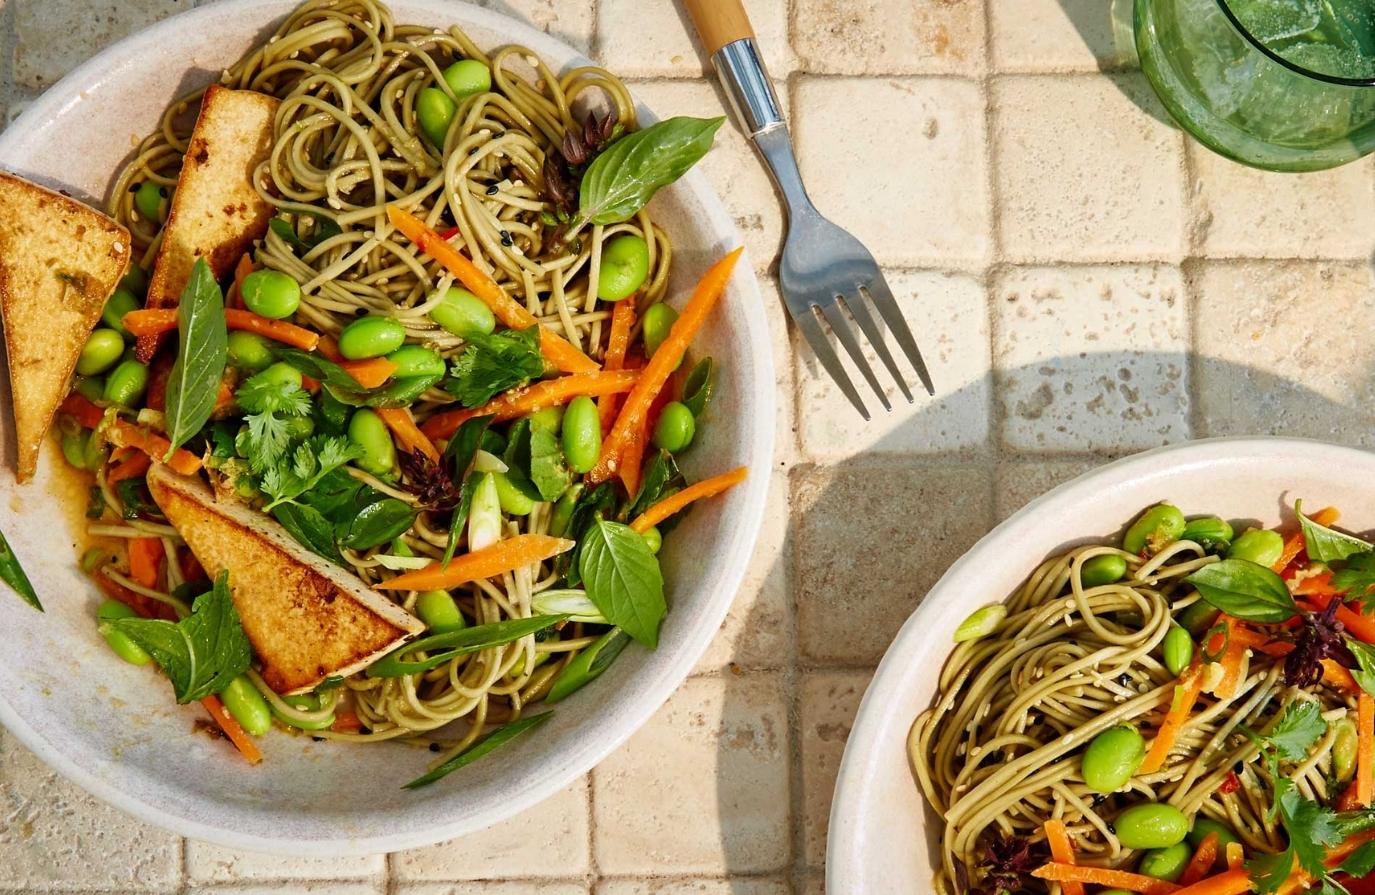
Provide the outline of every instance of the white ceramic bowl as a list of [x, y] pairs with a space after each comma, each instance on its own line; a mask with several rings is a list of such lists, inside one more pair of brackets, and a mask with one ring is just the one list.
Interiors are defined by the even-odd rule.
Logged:
[[1230, 438], [1193, 442], [1142, 453], [1094, 470], [1034, 501], [990, 532], [948, 570], [905, 624], [884, 657], [865, 694], [843, 756], [831, 811], [827, 857], [827, 891], [847, 895], [902, 895], [930, 891], [940, 824], [913, 780], [905, 743], [912, 721], [932, 703], [939, 673], [952, 649], [952, 633], [973, 608], [1011, 595], [1040, 561], [1075, 544], [1118, 533], [1143, 507], [1167, 499], [1189, 514], [1215, 513], [1229, 519], [1254, 520], [1269, 527], [1292, 518], [1291, 508], [1296, 497], [1314, 507], [1339, 505], [1345, 523], [1360, 528], [1375, 527], [1375, 490], [1361, 485], [1375, 480], [1375, 454], [1314, 441], [1273, 438]]
[[[747, 483], [695, 510], [665, 543], [663, 562], [672, 605], [657, 652], [630, 647], [603, 677], [559, 706], [552, 723], [435, 785], [412, 793], [400, 788], [426, 766], [429, 754], [398, 744], [357, 747], [272, 734], [263, 741], [266, 762], [251, 769], [223, 745], [192, 732], [200, 708], [174, 706], [169, 687], [148, 670], [122, 664], [98, 638], [93, 620], [98, 594], [77, 568], [74, 550], [84, 494], [62, 473], [60, 453], [49, 449], [34, 483], [18, 488], [13, 481], [13, 434], [7, 385], [0, 396], [4, 457], [0, 459], [0, 521], [48, 608], [41, 616], [6, 591], [0, 598], [0, 723], [53, 767], [89, 791], [144, 820], [188, 836], [238, 848], [317, 855], [373, 853], [427, 844], [483, 828], [539, 802], [584, 773], [630, 736], [681, 683], [715, 634], [741, 581], [760, 523], [771, 463], [774, 409], [770, 341], [748, 257], [740, 265], [719, 313], [700, 337], [699, 348], [719, 361], [719, 390], [696, 446], [683, 463], [695, 478], [746, 464], [752, 472]], [[152, 131], [165, 104], [195, 84], [207, 83], [293, 8], [291, 0], [226, 0], [171, 18], [104, 51], [45, 93], [0, 138], [0, 166], [99, 203], [136, 139]], [[680, 297], [713, 260], [739, 241], [731, 222], [703, 178], [691, 174], [655, 199], [654, 212], [676, 242], [673, 295]], [[395, 0], [395, 21], [463, 27], [484, 47], [518, 42], [541, 54], [556, 71], [588, 63], [576, 51], [518, 21], [453, 0]]]

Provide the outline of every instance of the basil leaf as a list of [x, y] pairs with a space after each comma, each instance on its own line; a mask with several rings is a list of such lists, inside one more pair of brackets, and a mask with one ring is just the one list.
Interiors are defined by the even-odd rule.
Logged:
[[296, 541], [313, 553], [340, 565], [346, 565], [345, 561], [336, 544], [333, 524], [317, 509], [311, 506], [292, 503], [284, 503], [273, 508], [272, 514]]
[[1272, 623], [1284, 621], [1297, 614], [1295, 603], [1281, 577], [1270, 569], [1246, 560], [1228, 559], [1202, 567], [1183, 580], [1194, 586], [1206, 602], [1225, 613], [1244, 620]]
[[1314, 522], [1302, 513], [1302, 500], [1296, 502], [1295, 509], [1304, 538], [1306, 552], [1310, 560], [1329, 562], [1346, 559], [1354, 555], [1375, 552], [1375, 546], [1361, 539], [1334, 530]]
[[444, 455], [453, 465], [452, 480], [461, 482], [459, 502], [452, 516], [444, 553], [441, 562], [446, 569], [455, 554], [459, 539], [471, 509], [476, 483], [471, 477], [472, 467], [485, 436], [490, 434], [489, 426], [495, 417], [488, 415], [466, 420], [452, 436], [446, 445]]
[[551, 430], [541, 427], [535, 427], [530, 434], [529, 478], [542, 501], [555, 501], [571, 483], [571, 474], [564, 457], [559, 436]]
[[406, 784], [404, 788], [415, 789], [430, 784], [452, 772], [475, 761], [525, 733], [542, 725], [552, 716], [553, 712], [545, 712], [537, 715], [527, 716], [507, 724], [478, 739], [465, 751], [457, 755], [425, 774]]
[[698, 362], [692, 369], [684, 382], [682, 403], [687, 407], [695, 418], [702, 414], [715, 392], [715, 372], [713, 358], [707, 357]]
[[25, 602], [41, 612], [44, 611], [32, 585], [13, 550], [2, 532], [0, 532], [0, 579], [10, 586]]
[[1365, 877], [1375, 870], [1375, 841], [1369, 841], [1358, 847], [1338, 868], [1338, 870], [1357, 878]]
[[347, 534], [339, 539], [343, 546], [358, 550], [366, 550], [389, 541], [409, 529], [414, 523], [417, 513], [409, 504], [395, 498], [387, 497], [362, 508], [349, 524]]
[[589, 598], [598, 608], [610, 624], [620, 627], [633, 638], [651, 649], [657, 646], [660, 625], [667, 609], [662, 574], [657, 560], [642, 536], [627, 525], [598, 519], [592, 526], [586, 536], [579, 562], [582, 579]]
[[704, 156], [711, 147], [715, 134], [724, 121], [724, 117], [705, 119], [674, 117], [627, 135], [614, 142], [588, 166], [581, 181], [578, 223], [609, 225], [627, 221], [642, 209], [659, 189], [675, 181]]
[[311, 490], [301, 495], [298, 502], [312, 507], [332, 522], [350, 519], [358, 508], [380, 499], [383, 495], [353, 477], [344, 468], [335, 468], [321, 478]]
[[299, 235], [291, 221], [284, 217], [274, 217], [269, 223], [269, 228], [286, 242], [294, 247], [308, 251], [328, 239], [340, 234], [342, 230], [338, 223], [326, 215], [308, 212], [297, 212], [298, 216], [312, 219], [316, 222], [310, 235], [304, 238]]
[[574, 548], [555, 559], [555, 568], [566, 576], [568, 586], [575, 587], [581, 583], [580, 559], [587, 533], [599, 515], [610, 515], [617, 504], [617, 493], [612, 482], [605, 482], [582, 495], [575, 503], [563, 536], [576, 542]]
[[1358, 667], [1351, 670], [1352, 675], [1360, 687], [1370, 695], [1375, 696], [1375, 648], [1351, 637], [1346, 637], [1346, 645], [1357, 661]]
[[[403, 645], [375, 662], [366, 669], [369, 677], [400, 677], [424, 672], [443, 664], [457, 656], [507, 644], [551, 627], [568, 618], [563, 615], [546, 615], [520, 619], [510, 619], [494, 623], [428, 636]], [[403, 661], [402, 656], [418, 651], [429, 651], [444, 650], [423, 660]]]
[[557, 703], [600, 676], [620, 654], [631, 639], [625, 632], [618, 628], [613, 628], [577, 655], [558, 675], [544, 701], [549, 704]]
[[212, 590], [195, 601], [190, 616], [176, 623], [163, 620], [126, 618], [109, 621], [105, 624], [131, 638], [154, 658], [172, 682], [178, 703], [184, 704], [220, 692], [249, 667], [251, 650], [230, 594], [227, 569], [216, 578]]
[[504, 474], [510, 483], [533, 501], [543, 500], [541, 493], [530, 479], [532, 431], [533, 427], [529, 417], [524, 417], [514, 423], [508, 431], [508, 443], [502, 458], [508, 469]]
[[196, 434], [209, 419], [214, 409], [227, 359], [227, 337], [222, 294], [204, 257], [197, 259], [186, 287], [180, 297], [178, 309], [179, 344], [177, 357], [167, 383], [165, 416], [170, 446], [164, 460], [169, 459], [173, 451]]
[[660, 449], [649, 463], [643, 475], [640, 487], [626, 515], [628, 519], [633, 519], [658, 502], [676, 492], [684, 480], [671, 453]]

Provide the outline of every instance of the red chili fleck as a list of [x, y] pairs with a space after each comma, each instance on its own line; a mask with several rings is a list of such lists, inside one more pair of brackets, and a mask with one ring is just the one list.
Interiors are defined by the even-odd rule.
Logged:
[[439, 232], [438, 235], [446, 241], [450, 240], [454, 237], [459, 234], [460, 231], [458, 227], [454, 227]]
[[1226, 777], [1218, 789], [1219, 794], [1225, 795], [1233, 793], [1240, 789], [1241, 783], [1237, 774], [1233, 771], [1229, 771]]

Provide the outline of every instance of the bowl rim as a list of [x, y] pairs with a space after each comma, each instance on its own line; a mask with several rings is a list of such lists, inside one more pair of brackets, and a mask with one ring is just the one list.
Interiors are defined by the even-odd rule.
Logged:
[[[499, 803], [454, 822], [431, 817], [425, 826], [411, 831], [297, 839], [221, 825], [189, 811], [182, 813], [131, 796], [55, 747], [0, 694], [0, 726], [54, 770], [100, 800], [140, 820], [176, 834], [230, 848], [292, 856], [343, 857], [375, 854], [428, 845], [487, 828], [544, 801], [596, 766], [639, 730], [685, 681], [717, 633], [743, 581], [760, 533], [773, 466], [776, 408], [772, 341], [754, 268], [747, 248], [728, 285], [740, 300], [732, 319], [742, 324], [756, 379], [745, 381], [741, 404], [752, 409], [741, 424], [741, 442], [748, 456], [750, 475], [737, 489], [735, 523], [720, 556], [722, 569], [703, 604], [702, 623], [685, 631], [676, 655], [604, 719], [597, 737], [567, 745], [541, 762], [544, 772], [528, 776]], [[29, 150], [24, 141], [27, 127], [67, 114], [82, 100], [86, 85], [101, 82], [125, 57], [152, 49], [165, 56], [169, 46], [180, 46], [178, 35], [228, 17], [256, 16], [265, 27], [299, 6], [299, 0], [224, 0], [179, 12], [108, 45], [45, 90], [0, 135], [0, 165]], [[433, 0], [396, 0], [388, 5], [422, 7], [437, 20], [488, 30], [546, 57], [564, 60], [558, 68], [595, 64], [582, 51], [516, 17], [470, 4]], [[692, 169], [672, 187], [687, 191], [704, 211], [702, 230], [716, 241], [708, 247], [721, 252], [743, 244], [737, 228], [700, 169]], [[646, 122], [659, 119], [638, 99], [635, 108]], [[183, 59], [179, 70], [195, 70], [193, 59]]]
[[[1368, 466], [1375, 459], [1370, 451], [1315, 439], [1267, 436], [1225, 436], [1192, 440], [1147, 450], [1093, 468], [1037, 497], [991, 529], [951, 565], [926, 594], [895, 636], [866, 687], [840, 761], [830, 810], [827, 840], [825, 882], [828, 891], [869, 895], [876, 890], [857, 888], [861, 868], [867, 866], [862, 809], [871, 781], [887, 776], [878, 766], [878, 754], [884, 737], [892, 735], [896, 697], [905, 691], [912, 662], [932, 638], [939, 605], [956, 597], [963, 578], [996, 559], [990, 555], [1034, 525], [1036, 517], [1050, 508], [1077, 505], [1117, 483], [1167, 469], [1173, 471], [1225, 457], [1235, 460], [1270, 458], [1300, 451], [1313, 462], [1339, 464], [1357, 459]], [[911, 797], [925, 808], [925, 800], [913, 779]], [[903, 723], [904, 734], [913, 719], [896, 719]], [[941, 663], [950, 650], [942, 651]]]

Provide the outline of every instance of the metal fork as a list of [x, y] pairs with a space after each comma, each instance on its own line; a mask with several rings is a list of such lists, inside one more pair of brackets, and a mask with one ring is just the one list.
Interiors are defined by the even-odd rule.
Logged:
[[683, 0], [729, 98], [736, 117], [762, 157], [786, 203], [788, 227], [780, 264], [780, 286], [788, 311], [825, 370], [866, 421], [871, 416], [825, 333], [824, 320], [887, 411], [891, 405], [846, 316], [852, 318], [910, 404], [914, 397], [884, 337], [885, 323], [929, 394], [935, 395], [933, 385], [913, 336], [873, 256], [852, 234], [823, 217], [807, 195], [793, 151], [790, 136], [771, 82], [755, 44], [753, 30], [740, 0]]

